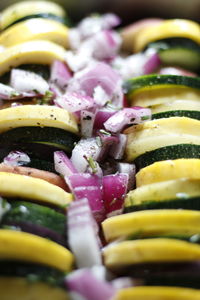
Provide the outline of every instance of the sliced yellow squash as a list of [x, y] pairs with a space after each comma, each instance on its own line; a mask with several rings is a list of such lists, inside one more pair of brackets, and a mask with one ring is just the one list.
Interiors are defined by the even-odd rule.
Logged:
[[189, 262], [196, 261], [200, 260], [200, 245], [192, 243], [174, 239], [164, 238], [152, 238], [150, 239], [125, 241], [110, 245], [104, 248], [103, 254], [104, 258], [105, 266], [113, 270], [118, 268], [125, 267], [132, 264], [136, 264], [166, 262]]
[[200, 134], [199, 136], [200, 128], [200, 121], [193, 119], [185, 117], [171, 117], [169, 118], [164, 118], [151, 121], [147, 121], [142, 124], [131, 126], [123, 132], [128, 135], [127, 136], [126, 157], [127, 161], [133, 161], [135, 158], [148, 151], [154, 150], [166, 146], [180, 144], [193, 144], [200, 145]]
[[188, 198], [193, 197], [200, 196], [200, 179], [195, 179], [181, 178], [178, 179], [149, 184], [142, 186], [130, 191], [126, 196], [125, 201], [125, 206], [139, 205], [149, 201], [162, 201], [174, 199], [179, 199], [180, 197], [184, 197]]
[[69, 250], [58, 244], [45, 238], [40, 237], [32, 234], [18, 231], [8, 230], [4, 229], [0, 229], [0, 258], [2, 259], [22, 261], [46, 265], [58, 269], [62, 271], [71, 271], [74, 261], [73, 255]]
[[200, 101], [200, 91], [197, 89], [183, 86], [161, 85], [156, 85], [150, 87], [148, 86], [144, 88], [138, 90], [131, 94], [130, 99], [131, 105], [134, 106], [150, 107], [150, 106], [163, 104], [174, 101], [178, 100], [199, 101]]
[[56, 286], [41, 282], [31, 282], [24, 278], [16, 277], [12, 277], [8, 276], [10, 277], [0, 277], [0, 281], [1, 299], [4, 300], [37, 300], [42, 299], [55, 300], [69, 300], [69, 298], [68, 294], [66, 290]]
[[4, 172], [0, 172], [0, 195], [7, 197], [17, 197], [25, 199], [29, 199], [32, 201], [36, 201], [42, 202], [53, 205], [61, 206], [68, 205], [72, 200], [72, 195], [66, 192], [61, 188], [46, 181], [42, 179], [30, 177], [28, 176], [17, 174]]
[[139, 187], [141, 186], [159, 182], [181, 178], [197, 179], [198, 181], [200, 178], [200, 159], [196, 159], [192, 158], [194, 159], [183, 159], [169, 160], [157, 162], [153, 163], [153, 164], [142, 169], [136, 174], [136, 186]]
[[0, 76], [11, 69], [11, 68], [16, 67], [22, 64], [51, 64], [55, 59], [63, 61], [65, 56], [65, 49], [61, 46], [49, 41], [41, 40], [33, 40], [35, 41], [30, 41], [15, 45], [11, 47], [7, 48], [2, 52], [0, 52]]
[[48, 1], [22, 1], [9, 6], [1, 12], [0, 25], [0, 27], [2, 30], [16, 21], [22, 18], [30, 15], [46, 13], [61, 17], [65, 17], [66, 13], [64, 9], [56, 3]]
[[163, 39], [175, 37], [183, 38], [187, 38], [192, 40], [197, 43], [200, 44], [200, 28], [199, 24], [190, 20], [178, 19], [175, 19], [171, 20], [167, 20], [161, 23], [156, 26], [146, 28], [140, 31], [140, 34], [136, 37], [134, 45], [134, 49], [136, 53], [142, 50], [151, 42]]
[[134, 236], [139, 238], [148, 237], [168, 235], [181, 236], [179, 235], [190, 236], [200, 233], [200, 212], [198, 211], [187, 210], [167, 209], [159, 209], [157, 210], [151, 210], [135, 212], [125, 214], [109, 218], [105, 220], [102, 224], [103, 229], [106, 240], [108, 242], [112, 241], [119, 238], [125, 238], [129, 236]]
[[28, 41], [35, 40], [48, 40], [55, 43], [60, 45], [66, 48], [69, 46], [68, 39], [68, 28], [64, 25], [56, 21], [48, 19], [40, 18], [33, 18], [16, 24], [4, 31], [0, 35], [0, 45], [5, 46], [3, 47], [8, 47]]
[[184, 110], [200, 111], [200, 101], [198, 100], [191, 100], [187, 99], [189, 100], [176, 100], [168, 101], [162, 104], [150, 105], [149, 108], [151, 108], [152, 114], [154, 114], [167, 111]]
[[186, 288], [173, 287], [151, 286], [146, 286], [138, 287], [140, 286], [135, 286], [135, 287], [123, 289], [119, 290], [113, 300], [166, 300], [199, 300], [200, 298], [200, 291], [196, 289]]
[[10, 129], [19, 127], [28, 126], [36, 126], [43, 127], [47, 126], [51, 127], [60, 128], [71, 132], [78, 133], [78, 128], [77, 123], [74, 115], [65, 110], [58, 107], [45, 105], [25, 105], [21, 106], [11, 107], [1, 110], [0, 111], [0, 133], [4, 132]]

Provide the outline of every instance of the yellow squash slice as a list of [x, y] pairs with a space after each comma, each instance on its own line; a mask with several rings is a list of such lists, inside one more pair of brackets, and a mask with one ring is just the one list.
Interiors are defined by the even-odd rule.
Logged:
[[200, 128], [200, 121], [193, 119], [185, 117], [171, 117], [169, 118], [164, 118], [151, 121], [147, 121], [142, 124], [137, 125], [129, 127], [129, 128], [123, 132], [128, 136], [127, 144], [125, 152], [127, 161], [133, 161], [137, 157], [146, 152], [170, 145], [183, 144], [193, 144], [200, 145], [200, 134], [199, 136]]
[[33, 263], [40, 264], [52, 267], [62, 271], [71, 271], [74, 261], [73, 255], [69, 250], [58, 244], [45, 238], [44, 238], [28, 233], [17, 231], [2, 229], [0, 229], [0, 258], [9, 260], [29, 262]]
[[28, 176], [17, 174], [4, 172], [0, 172], [0, 195], [7, 197], [18, 197], [24, 199], [29, 199], [32, 201], [37, 201], [53, 205], [60, 206], [64, 206], [69, 204], [73, 199], [71, 194], [66, 192], [61, 188], [46, 181], [42, 179], [30, 177]]
[[135, 264], [166, 262], [189, 262], [196, 261], [200, 260], [200, 245], [184, 241], [174, 239], [164, 238], [150, 238], [152, 239], [136, 240], [132, 240], [120, 242], [106, 247], [103, 252], [104, 260], [106, 267], [114, 270], [115, 269], [128, 266], [128, 265]]
[[65, 17], [66, 13], [64, 9], [57, 4], [53, 2], [47, 1], [22, 1], [9, 6], [1, 12], [0, 25], [1, 30], [2, 30], [16, 21], [22, 18], [30, 15], [39, 14], [44, 14], [42, 13], [51, 14], [60, 17]]
[[171, 20], [167, 20], [157, 25], [157, 26], [146, 28], [140, 31], [140, 33], [135, 40], [134, 47], [135, 52], [138, 52], [142, 50], [151, 42], [163, 39], [175, 37], [183, 38], [187, 38], [192, 40], [197, 43], [200, 44], [200, 27], [198, 23], [189, 20], [179, 19], [175, 19]]
[[60, 128], [71, 132], [78, 133], [78, 128], [76, 120], [74, 115], [65, 110], [58, 107], [45, 105], [24, 105], [22, 106], [11, 107], [1, 110], [0, 111], [0, 133], [7, 131], [14, 128], [26, 126], [36, 126], [43, 127], [47, 126], [51, 127]]
[[200, 234], [200, 212], [198, 211], [187, 210], [165, 209], [157, 210], [151, 210], [135, 212], [125, 214], [109, 218], [105, 220], [102, 224], [105, 238], [106, 238], [107, 243], [116, 239], [122, 238], [126, 239], [129, 235], [138, 238], [169, 235], [178, 236], [184, 235], [189, 237], [195, 234]]
[[0, 35], [0, 45], [5, 46], [3, 47], [8, 47], [28, 41], [35, 40], [48, 40], [55, 43], [60, 45], [66, 48], [69, 46], [68, 39], [68, 28], [64, 25], [56, 21], [48, 19], [40, 18], [33, 18], [16, 24], [4, 31]]
[[56, 286], [41, 282], [31, 282], [26, 279], [18, 277], [2, 277], [1, 275], [0, 280], [1, 300], [37, 300], [41, 299], [56, 300], [69, 300], [69, 298], [68, 294], [66, 290]]
[[173, 287], [151, 286], [145, 286], [141, 287], [135, 286], [137, 287], [123, 289], [119, 290], [113, 300], [166, 300], [199, 300], [200, 298], [200, 291], [196, 289], [186, 288]]
[[11, 47], [7, 48], [2, 52], [0, 54], [0, 76], [11, 69], [11, 68], [16, 67], [22, 64], [51, 64], [55, 59], [63, 61], [65, 56], [65, 49], [61, 46], [49, 41], [41, 40], [33, 40], [35, 41], [30, 41], [15, 45]]
[[169, 160], [157, 162], [153, 163], [153, 164], [142, 169], [136, 174], [136, 186], [138, 187], [154, 183], [181, 178], [186, 178], [199, 180], [200, 178], [200, 159], [196, 159], [192, 158], [194, 159], [183, 159]]
[[181, 178], [178, 179], [149, 184], [142, 186], [130, 191], [126, 196], [125, 201], [125, 207], [136, 205], [140, 205], [150, 201], [156, 201], [156, 202], [174, 199], [178, 199], [182, 197], [187, 198], [200, 196], [200, 179], [195, 179]]

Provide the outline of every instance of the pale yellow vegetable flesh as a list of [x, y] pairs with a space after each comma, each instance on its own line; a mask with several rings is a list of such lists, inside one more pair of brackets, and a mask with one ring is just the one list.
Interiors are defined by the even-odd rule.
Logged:
[[66, 192], [61, 188], [46, 181], [42, 179], [30, 177], [28, 176], [17, 174], [4, 172], [0, 172], [0, 195], [7, 197], [18, 197], [24, 199], [29, 199], [35, 202], [42, 202], [48, 204], [59, 206], [67, 206], [73, 199], [72, 194]]
[[149, 108], [151, 108], [152, 114], [154, 114], [167, 111], [183, 110], [196, 111], [200, 111], [200, 99], [198, 100], [176, 100], [168, 101], [162, 104], [150, 105]]
[[167, 209], [158, 210], [149, 210], [129, 213], [109, 218], [105, 220], [102, 224], [104, 235], [107, 242], [109, 242], [121, 238], [125, 239], [129, 236], [133, 236], [141, 238], [146, 237], [161, 236], [168, 235], [181, 236], [179, 235], [190, 236], [200, 233], [200, 211], [185, 210]]
[[32, 234], [23, 232], [4, 229], [0, 229], [0, 258], [13, 261], [22, 261], [32, 263], [40, 264], [52, 267], [65, 272], [71, 271], [74, 263], [74, 258], [71, 252], [62, 246], [56, 243], [45, 238], [40, 237]]

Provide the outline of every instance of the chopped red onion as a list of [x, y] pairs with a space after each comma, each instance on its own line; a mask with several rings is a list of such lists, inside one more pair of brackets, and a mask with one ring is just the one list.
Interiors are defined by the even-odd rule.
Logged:
[[123, 210], [124, 200], [127, 191], [128, 179], [128, 175], [123, 173], [119, 173], [117, 174], [104, 176], [103, 179], [103, 197], [107, 216], [119, 214], [121, 214]]
[[109, 97], [103, 88], [99, 85], [94, 88], [93, 97], [96, 105], [100, 106], [98, 107], [103, 107], [110, 99]]
[[19, 99], [27, 97], [32, 97], [36, 96], [36, 93], [32, 91], [33, 92], [25, 92], [23, 93], [19, 92], [15, 89], [9, 86], [5, 85], [1, 83], [0, 84], [0, 99], [6, 100], [10, 100]]
[[88, 138], [92, 137], [93, 131], [94, 122], [95, 118], [95, 113], [90, 111], [84, 110], [82, 110], [81, 113], [81, 136], [85, 138]]
[[78, 172], [74, 166], [71, 161], [63, 151], [57, 151], [55, 152], [54, 153], [54, 159], [55, 169], [60, 175], [68, 177], [69, 176], [75, 173], [79, 173]]
[[65, 94], [61, 96], [54, 99], [54, 104], [69, 111], [70, 112], [79, 112], [82, 110], [87, 110], [94, 107], [94, 99], [88, 96], [85, 96], [79, 93], [73, 92], [74, 93], [66, 92]]
[[118, 137], [118, 143], [114, 144], [111, 148], [109, 154], [110, 152], [110, 156], [118, 160], [123, 158], [124, 153], [127, 141], [127, 135], [123, 134], [119, 134]]
[[108, 282], [99, 279], [94, 275], [90, 269], [81, 269], [83, 270], [78, 270], [72, 273], [66, 277], [66, 283], [67, 287], [70, 291], [74, 291], [78, 293], [86, 299], [89, 300], [111, 300], [115, 294], [116, 290], [112, 284]]
[[100, 138], [100, 142], [102, 146], [102, 150], [100, 155], [99, 158], [100, 161], [104, 159], [109, 152], [112, 145], [114, 147], [119, 143], [119, 139], [118, 136], [113, 136], [109, 133], [104, 130], [99, 130], [97, 133], [97, 139]]
[[96, 130], [101, 129], [105, 128], [104, 127], [104, 125], [103, 125], [110, 117], [116, 113], [116, 110], [111, 109], [107, 108], [103, 108], [98, 110], [95, 116], [94, 127]]
[[111, 281], [112, 284], [114, 288], [116, 288], [118, 290], [126, 288], [133, 287], [134, 285], [134, 279], [133, 279], [129, 277], [119, 277], [121, 278], [117, 278]]
[[98, 235], [98, 227], [94, 219], [90, 208], [87, 199], [80, 199], [82, 200], [77, 200], [71, 203], [68, 209], [67, 215], [68, 225], [68, 240], [70, 248], [73, 252], [75, 256], [76, 260], [76, 264], [78, 268], [91, 267], [95, 265], [102, 265], [100, 247], [100, 241]]
[[92, 211], [93, 212], [95, 217], [98, 217], [98, 222], [102, 221], [104, 218], [104, 206], [102, 198], [102, 179], [96, 175], [92, 174], [82, 173], [78, 173], [80, 174], [73, 174], [67, 177], [68, 178], [65, 177], [67, 183], [70, 188], [71, 192], [74, 194], [75, 198], [79, 200], [83, 198], [87, 198]]
[[49, 89], [49, 85], [45, 79], [44, 79], [39, 75], [33, 72], [21, 70], [19, 69], [12, 69], [11, 73], [11, 77], [10, 81], [11, 87], [12, 87], [17, 90], [17, 92], [21, 93], [26, 92], [35, 92], [36, 94], [40, 94], [44, 95]]
[[177, 67], [165, 67], [161, 68], [158, 72], [159, 74], [166, 75], [174, 75], [187, 76], [195, 77], [199, 76], [195, 73], [194, 72], [190, 72], [181, 68]]
[[79, 30], [76, 28], [70, 28], [68, 32], [68, 36], [70, 47], [70, 49], [77, 50], [78, 50], [81, 44], [81, 38]]
[[78, 172], [82, 172], [82, 173], [86, 171], [88, 166], [88, 161], [87, 159], [91, 158], [95, 161], [97, 161], [99, 158], [101, 154], [102, 149], [102, 145], [99, 144], [97, 139], [94, 137], [95, 138], [82, 139], [76, 144], [72, 152], [72, 154], [71, 159], [72, 163], [78, 171]]
[[128, 191], [134, 188], [135, 182], [136, 167], [134, 164], [124, 163], [120, 163], [122, 162], [118, 163], [118, 169], [119, 173], [123, 173], [128, 175], [129, 176], [128, 179], [127, 191]]
[[11, 107], [22, 106], [23, 104], [19, 102], [13, 102], [11, 105]]
[[153, 72], [159, 67], [161, 63], [158, 53], [157, 54], [154, 50], [154, 52], [148, 54], [148, 50], [147, 50], [146, 54], [148, 57], [147, 61], [146, 62], [143, 67], [143, 74], [149, 74]]
[[119, 26], [121, 24], [121, 20], [116, 14], [110, 13], [106, 13], [108, 14], [104, 14], [103, 17], [104, 28], [109, 29]]
[[147, 108], [142, 108], [142, 106], [139, 110], [137, 106], [137, 108], [132, 107], [130, 108], [125, 108], [120, 111], [119, 111], [109, 118], [104, 124], [105, 129], [111, 132], [116, 133], [121, 132], [119, 131], [123, 130], [126, 125], [134, 124], [138, 124], [141, 123], [146, 120], [150, 120], [151, 118], [151, 110]]
[[9, 153], [3, 160], [4, 163], [9, 165], [16, 166], [20, 166], [27, 165], [31, 161], [29, 156], [25, 153], [20, 151], [13, 151]]
[[52, 63], [51, 67], [50, 76], [50, 82], [51, 82], [57, 85], [59, 88], [64, 89], [65, 89], [69, 80], [72, 76], [72, 75], [67, 66], [64, 62], [57, 60], [56, 60]]

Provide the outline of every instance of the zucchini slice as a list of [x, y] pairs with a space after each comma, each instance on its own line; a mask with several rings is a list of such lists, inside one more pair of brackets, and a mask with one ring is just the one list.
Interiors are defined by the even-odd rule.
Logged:
[[61, 206], [67, 206], [72, 200], [72, 195], [66, 192], [61, 188], [50, 183], [42, 179], [16, 174], [12, 173], [0, 172], [0, 194], [5, 197], [12, 198], [28, 199], [34, 202], [38, 202], [45, 203], [56, 206], [60, 207]]
[[131, 236], [131, 237], [139, 239], [148, 237], [167, 236], [173, 235], [174, 236], [185, 236], [190, 237], [193, 235], [200, 233], [200, 212], [198, 211], [187, 210], [165, 209], [156, 209], [158, 210], [153, 210], [134, 212], [113, 217], [106, 219], [102, 224], [104, 235], [107, 242], [122, 238], [126, 239]]
[[0, 35], [0, 44], [5, 47], [10, 47], [15, 45], [29, 41], [36, 40], [48, 40], [55, 43], [67, 48], [69, 47], [68, 38], [67, 39], [68, 33], [68, 28], [64, 25], [54, 20], [47, 19], [41, 18], [31, 18], [31, 19], [18, 23], [7, 29], [3, 31]]
[[149, 121], [147, 121], [142, 124], [132, 126], [125, 130], [124, 133], [127, 134], [127, 143], [125, 151], [127, 161], [131, 162], [141, 155], [147, 152], [155, 150], [161, 148], [174, 145], [183, 144], [189, 144], [200, 145], [200, 138], [199, 134], [200, 128], [200, 121], [193, 119], [185, 117], [171, 117], [169, 118], [165, 118]]
[[114, 271], [116, 269], [120, 268], [120, 269], [130, 265], [144, 263], [179, 262], [194, 262], [200, 260], [200, 245], [180, 240], [165, 238], [152, 238], [150, 239], [145, 239], [124, 241], [116, 244], [111, 245], [108, 247], [104, 248], [103, 254], [106, 267]]
[[154, 105], [150, 105], [149, 107], [152, 111], [152, 113], [153, 115], [159, 113], [171, 111], [195, 111], [199, 112], [200, 110], [200, 102], [199, 100], [195, 100], [188, 99], [184, 100], [176, 100], [168, 101], [162, 104]]
[[200, 159], [196, 159], [195, 158], [191, 159], [184, 159], [168, 160], [156, 162], [151, 165], [144, 168], [139, 171], [136, 175], [136, 187], [147, 185], [152, 183], [156, 183], [165, 181], [170, 180], [182, 178], [186, 178], [199, 180], [200, 178]]
[[131, 288], [121, 289], [119, 290], [113, 300], [148, 300], [180, 300], [199, 300], [200, 298], [200, 291], [195, 289], [189, 288], [173, 287], [153, 286], [154, 287], [143, 286], [141, 287], [135, 286]]
[[4, 300], [36, 300], [40, 299], [57, 300], [68, 300], [70, 299], [66, 290], [60, 287], [59, 287], [42, 282], [31, 282], [26, 279], [27, 278], [13, 277], [5, 277], [1, 276], [0, 279], [1, 299]]
[[154, 163], [158, 161], [169, 160], [169, 159], [173, 160], [181, 158], [200, 158], [200, 145], [190, 144], [180, 144], [176, 145], [172, 145], [164, 147], [159, 148], [151, 151], [148, 151], [138, 157], [134, 160], [134, 164], [136, 165], [137, 169], [138, 170], [139, 170]]
[[146, 28], [142, 30], [135, 40], [134, 47], [135, 52], [138, 52], [142, 50], [151, 42], [153, 42], [159, 40], [170, 38], [182, 38], [189, 39], [193, 41], [198, 44], [200, 44], [200, 28], [198, 23], [189, 20], [179, 19], [171, 19], [173, 20], [168, 20], [164, 21], [156, 26]]
[[170, 110], [172, 111], [159, 112], [161, 113], [154, 114], [152, 115], [152, 119], [168, 118], [171, 117], [187, 117], [195, 119], [200, 120], [200, 111], [184, 110]]
[[9, 26], [13, 23], [21, 19], [21, 18], [36, 14], [44, 14], [42, 13], [54, 15], [58, 17], [64, 18], [66, 15], [66, 13], [64, 9], [56, 3], [48, 1], [31, 1], [25, 2], [27, 1], [23, 1], [9, 6], [1, 12], [0, 30], [1, 29], [2, 30]]
[[38, 236], [28, 233], [22, 232], [3, 229], [0, 229], [0, 255], [1, 259], [16, 261], [20, 261], [39, 264], [45, 265], [50, 267], [55, 268], [61, 271], [67, 272], [72, 270], [74, 259], [72, 253], [68, 250], [62, 246], [54, 242]]

